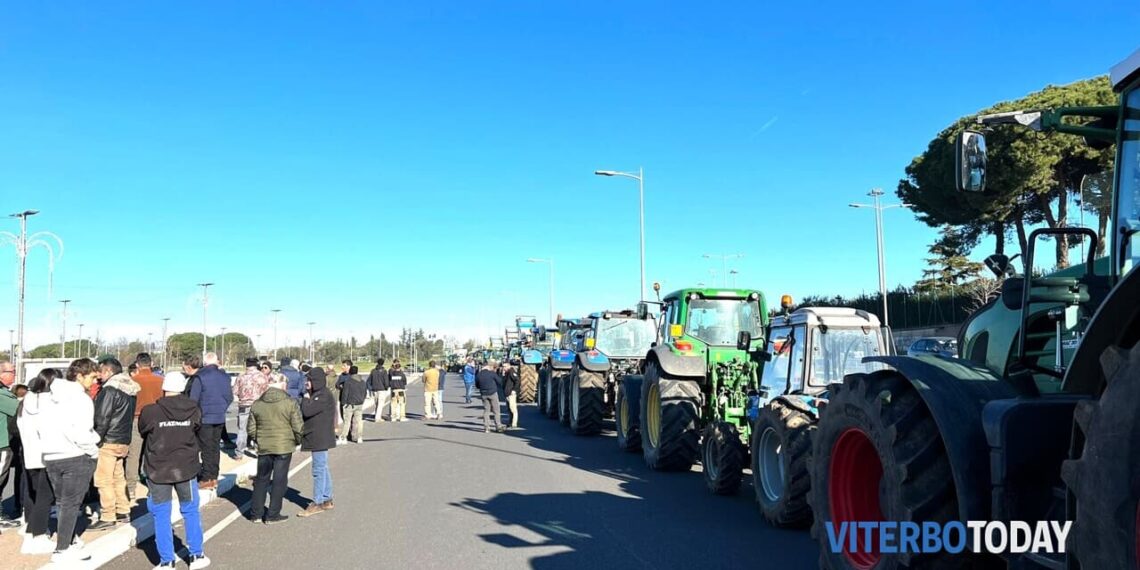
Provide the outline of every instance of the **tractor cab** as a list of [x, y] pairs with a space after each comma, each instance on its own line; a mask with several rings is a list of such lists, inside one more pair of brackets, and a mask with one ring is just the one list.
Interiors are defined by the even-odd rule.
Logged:
[[767, 323], [767, 308], [764, 297], [759, 291], [736, 289], [685, 289], [667, 295], [664, 300], [660, 336], [674, 353], [687, 356], [702, 356], [708, 363], [725, 362], [742, 355], [745, 351], [759, 350], [763, 345], [764, 329]]

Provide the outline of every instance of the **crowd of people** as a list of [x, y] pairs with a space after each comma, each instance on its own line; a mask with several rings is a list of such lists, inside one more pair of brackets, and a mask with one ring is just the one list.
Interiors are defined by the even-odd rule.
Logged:
[[[65, 373], [49, 368], [17, 386], [13, 364], [0, 360], [0, 491], [14, 474], [14, 514], [0, 514], [0, 531], [24, 526], [23, 554], [50, 554], [55, 563], [90, 559], [79, 536], [87, 505], [98, 518], [84, 527], [93, 530], [109, 529], [130, 520], [138, 483], [145, 482], [147, 510], [154, 515], [156, 544], [162, 569], [175, 565], [172, 522], [173, 496], [177, 496], [184, 523], [191, 570], [208, 567], [198, 510], [200, 491], [217, 490], [222, 450], [228, 443], [231, 457], [257, 456], [249, 520], [270, 525], [289, 520], [281, 514], [292, 456], [297, 451], [311, 453], [313, 500], [298, 516], [307, 517], [333, 509], [333, 482], [328, 463], [328, 451], [346, 442], [362, 443], [365, 406], [374, 403], [373, 422], [407, 422], [407, 373], [398, 360], [386, 368], [384, 359], [364, 378], [351, 360], [344, 360], [334, 382], [328, 381], [333, 371], [285, 358], [276, 369], [270, 361], [247, 358], [244, 371], [232, 380], [213, 353], [185, 358], [180, 371], [156, 371], [149, 353], [140, 353], [126, 369], [114, 358], [72, 360]], [[498, 432], [518, 426], [517, 396], [519, 372], [510, 364], [489, 362], [480, 367], [469, 359], [462, 375], [468, 404], [476, 388], [482, 400], [484, 432], [489, 432], [492, 419]], [[442, 421], [445, 369], [433, 360], [423, 374], [424, 420]], [[236, 402], [237, 434], [231, 443], [226, 429], [226, 411]], [[505, 426], [500, 420], [500, 389], [507, 400], [510, 420]], [[54, 539], [48, 528], [54, 506], [56, 521]]]

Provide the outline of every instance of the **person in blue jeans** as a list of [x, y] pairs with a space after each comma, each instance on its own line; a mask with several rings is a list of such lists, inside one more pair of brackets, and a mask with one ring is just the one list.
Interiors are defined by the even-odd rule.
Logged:
[[303, 422], [301, 451], [310, 451], [312, 456], [311, 469], [313, 480], [313, 501], [297, 516], [307, 517], [333, 508], [333, 482], [328, 466], [328, 450], [336, 447], [335, 423], [337, 411], [335, 398], [327, 386], [327, 376], [322, 368], [313, 368], [307, 374], [305, 393], [300, 405]]
[[463, 371], [463, 380], [465, 388], [465, 403], [470, 404], [472, 401], [472, 397], [478, 369], [476, 367], [474, 363], [474, 359], [469, 357]]
[[197, 477], [200, 471], [198, 432], [202, 426], [202, 414], [198, 403], [184, 395], [187, 379], [182, 373], [171, 372], [164, 377], [162, 387], [164, 396], [141, 410], [138, 422], [139, 433], [144, 439], [143, 469], [146, 475], [148, 490], [147, 507], [153, 516], [155, 528], [155, 541], [160, 560], [158, 568], [175, 568], [176, 560], [173, 541], [172, 512], [172, 498], [177, 493], [186, 534], [186, 541], [190, 556], [189, 565], [190, 570], [201, 570], [211, 564], [203, 549], [203, 534], [199, 512], [199, 491]]

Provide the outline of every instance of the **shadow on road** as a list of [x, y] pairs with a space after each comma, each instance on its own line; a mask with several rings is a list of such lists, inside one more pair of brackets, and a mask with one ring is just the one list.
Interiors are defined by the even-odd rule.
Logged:
[[526, 529], [522, 537], [509, 532], [480, 535], [483, 540], [503, 548], [535, 549], [529, 563], [536, 569], [572, 569], [626, 566], [657, 568], [695, 565], [702, 568], [736, 568], [758, 564], [788, 568], [809, 568], [818, 565], [818, 548], [806, 532], [775, 529], [765, 524], [754, 503], [751, 487], [747, 482], [737, 496], [722, 497], [709, 494], [698, 472], [665, 473], [652, 471], [644, 465], [641, 454], [619, 451], [611, 432], [593, 437], [576, 437], [555, 421], [542, 416], [532, 405], [519, 410], [525, 430], [509, 433], [535, 448], [565, 455], [556, 459], [534, 458], [562, 462], [571, 467], [618, 481], [619, 493], [590, 490], [580, 492], [525, 494], [515, 492], [501, 493], [487, 500], [465, 499], [454, 506], [493, 517], [498, 524]]

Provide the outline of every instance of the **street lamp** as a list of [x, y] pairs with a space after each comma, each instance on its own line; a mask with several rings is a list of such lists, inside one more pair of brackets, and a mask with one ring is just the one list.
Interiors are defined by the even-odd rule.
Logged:
[[639, 300], [644, 301], [646, 297], [645, 260], [644, 205], [644, 181], [643, 170], [640, 166], [637, 174], [610, 170], [596, 170], [594, 175], [611, 177], [616, 176], [634, 179], [638, 181], [639, 195], [639, 223], [640, 245], [640, 285]]
[[76, 348], [75, 353], [77, 357], [81, 358], [86, 356], [86, 352], [82, 353], [80, 351], [82, 347], [82, 339], [83, 337], [82, 332], [84, 327], [84, 323], [78, 323], [78, 337], [76, 343]]
[[718, 258], [722, 260], [722, 267], [723, 269], [722, 273], [724, 286], [728, 287], [728, 279], [727, 260], [741, 258], [745, 255], [741, 253], [729, 254], [710, 254], [706, 253], [701, 257], [708, 259]]
[[[63, 256], [63, 241], [53, 233], [44, 231], [27, 236], [27, 218], [38, 214], [39, 210], [26, 210], [22, 212], [10, 214], [9, 218], [20, 218], [21, 231], [19, 236], [9, 232], [0, 232], [0, 243], [11, 243], [15, 246], [19, 260], [18, 283], [18, 319], [15, 342], [12, 357], [17, 373], [17, 381], [23, 381], [20, 363], [24, 354], [24, 324], [26, 273], [26, 259], [29, 251], [35, 247], [41, 247], [49, 251], [49, 297], [51, 289], [51, 278], [53, 274], [55, 261]], [[59, 249], [59, 257], [56, 256], [54, 247], [49, 240], [53, 240]]]
[[307, 323], [309, 330], [309, 363], [313, 365], [315, 356], [313, 341], [313, 327], [316, 323], [311, 321]]
[[550, 325], [554, 325], [554, 293], [555, 289], [554, 272], [554, 262], [553, 258], [527, 258], [527, 263], [546, 263], [549, 267], [549, 321]]
[[62, 317], [62, 323], [60, 347], [61, 349], [61, 358], [66, 358], [66, 354], [65, 350], [66, 346], [66, 330], [67, 308], [68, 304], [72, 301], [69, 299], [59, 301], [63, 304]]
[[200, 283], [196, 285], [203, 288], [203, 327], [202, 331], [203, 337], [203, 349], [202, 351], [203, 363], [207, 352], [207, 326], [208, 304], [208, 288], [215, 284], [211, 282], [206, 283]]
[[227, 327], [221, 327], [221, 348], [219, 358], [223, 366], [226, 364], [225, 356], [226, 353], [225, 348], [226, 335]]
[[273, 361], [276, 361], [278, 356], [278, 338], [277, 334], [278, 328], [278, 315], [282, 309], [272, 309], [271, 311], [273, 314]]
[[153, 343], [153, 332], [148, 332], [147, 335], [148, 335], [148, 339], [146, 347], [145, 352], [149, 352], [148, 353], [152, 351]]
[[168, 350], [167, 352], [168, 344], [168, 323], [171, 318], [167, 317], [162, 319], [163, 323], [163, 337], [162, 341], [163, 347], [163, 352], [162, 365], [164, 370], [166, 370], [168, 366]]
[[887, 295], [885, 272], [885, 264], [884, 243], [882, 224], [882, 210], [907, 206], [903, 204], [882, 205], [879, 198], [885, 194], [880, 188], [874, 188], [867, 194], [873, 198], [874, 204], [868, 204], [852, 203], [848, 205], [853, 208], [870, 208], [875, 210], [875, 220], [878, 261], [879, 289], [882, 301], [883, 320], [881, 325], [885, 328], [889, 327]]

